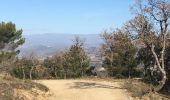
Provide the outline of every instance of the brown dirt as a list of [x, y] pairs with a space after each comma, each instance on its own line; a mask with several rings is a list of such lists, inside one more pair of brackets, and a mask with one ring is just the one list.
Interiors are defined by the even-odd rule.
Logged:
[[119, 82], [115, 82], [101, 81], [83, 80], [42, 80], [38, 82], [46, 86], [50, 89], [50, 91], [52, 94], [53, 95], [49, 97], [49, 100], [131, 100], [130, 95], [129, 97], [125, 89], [122, 88]]

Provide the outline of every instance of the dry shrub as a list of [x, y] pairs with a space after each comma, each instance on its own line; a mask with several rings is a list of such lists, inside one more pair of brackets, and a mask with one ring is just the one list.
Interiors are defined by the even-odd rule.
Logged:
[[130, 92], [131, 96], [137, 99], [133, 99], [135, 100], [170, 100], [170, 98], [165, 97], [165, 96], [155, 92], [152, 92], [152, 87], [154, 86], [141, 82], [142, 81], [133, 80], [129, 80], [127, 81], [123, 84], [123, 86], [126, 90], [127, 89], [128, 92]]
[[0, 96], [1, 100], [12, 100], [13, 98], [13, 92], [14, 92], [12, 87], [8, 84], [4, 83], [0, 83]]
[[127, 81], [123, 84], [123, 87], [129, 91], [132, 95], [134, 97], [141, 97], [149, 93], [151, 89], [149, 86], [144, 83], [140, 82], [135, 82], [131, 80]]
[[0, 75], [0, 100], [24, 100], [26, 99], [22, 99], [25, 97], [22, 98], [21, 96], [17, 96], [15, 95], [14, 97], [15, 92], [14, 94], [14, 90], [19, 90], [30, 91], [30, 93], [34, 90], [36, 89], [37, 90], [41, 91], [45, 93], [49, 91], [49, 89], [45, 86], [41, 84], [33, 82], [29, 80], [24, 81], [19, 79], [14, 78], [9, 75]]

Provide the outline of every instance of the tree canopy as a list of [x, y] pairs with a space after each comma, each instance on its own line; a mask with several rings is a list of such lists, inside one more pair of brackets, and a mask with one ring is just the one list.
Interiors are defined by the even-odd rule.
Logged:
[[10, 52], [14, 52], [18, 46], [22, 45], [25, 41], [25, 40], [22, 36], [22, 32], [21, 28], [20, 30], [17, 30], [15, 24], [11, 23], [13, 22], [4, 23], [6, 22], [1, 22], [0, 25], [0, 49], [1, 51]]

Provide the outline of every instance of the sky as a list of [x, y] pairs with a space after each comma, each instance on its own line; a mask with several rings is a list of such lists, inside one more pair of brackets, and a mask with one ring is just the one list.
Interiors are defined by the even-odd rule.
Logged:
[[2, 21], [6, 22], [11, 21], [17, 25], [15, 26], [19, 29], [23, 28], [23, 33], [26, 34], [35, 34], [54, 33], [59, 34], [63, 33], [72, 34], [98, 34], [107, 29], [111, 29], [120, 28], [126, 21], [130, 19], [132, 15], [129, 9], [131, 5], [135, 4], [134, 3], [134, 0], [0, 0], [0, 21]]

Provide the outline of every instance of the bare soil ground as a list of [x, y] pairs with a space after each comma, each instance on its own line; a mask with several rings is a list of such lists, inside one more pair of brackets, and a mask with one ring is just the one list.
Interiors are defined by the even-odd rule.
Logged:
[[40, 83], [48, 87], [50, 90], [52, 94], [53, 95], [49, 97], [49, 100], [131, 100], [126, 91], [126, 90], [122, 88], [119, 82], [100, 81], [85, 80], [82, 80], [76, 79], [78, 80], [43, 80], [37, 81]]

